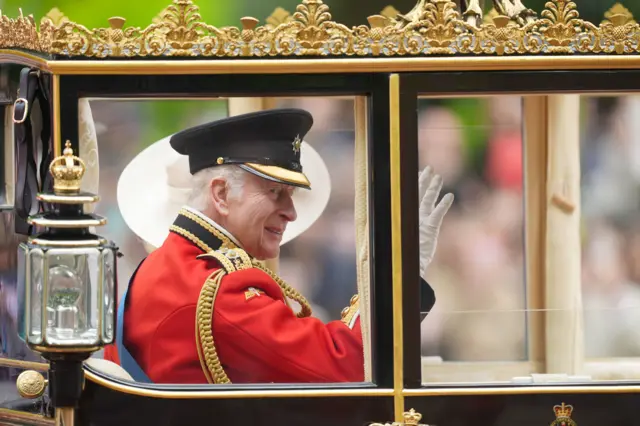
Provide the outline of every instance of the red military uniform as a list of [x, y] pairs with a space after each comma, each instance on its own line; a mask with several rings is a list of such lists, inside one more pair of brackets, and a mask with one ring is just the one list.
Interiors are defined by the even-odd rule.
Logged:
[[[126, 303], [123, 344], [150, 380], [155, 383], [243, 383], [356, 382], [364, 380], [363, 346], [356, 298], [341, 320], [325, 324], [318, 319], [310, 317], [308, 307], [296, 316], [285, 295], [299, 300], [304, 307], [306, 302], [278, 278], [261, 269], [208, 219], [189, 209], [182, 209], [166, 241], [143, 262], [130, 282]], [[118, 363], [117, 351], [112, 346], [105, 351], [105, 358]]]

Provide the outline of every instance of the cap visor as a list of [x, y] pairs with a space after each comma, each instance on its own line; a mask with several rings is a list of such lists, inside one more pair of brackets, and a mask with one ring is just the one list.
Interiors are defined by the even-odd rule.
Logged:
[[246, 163], [239, 166], [244, 169], [260, 177], [281, 183], [309, 189], [311, 189], [309, 180], [304, 173], [296, 172], [276, 166], [269, 166], [252, 163]]

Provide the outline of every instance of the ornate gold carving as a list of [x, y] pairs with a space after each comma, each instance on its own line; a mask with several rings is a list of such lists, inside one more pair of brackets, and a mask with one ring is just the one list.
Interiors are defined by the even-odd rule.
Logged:
[[496, 11], [495, 7], [494, 9], [493, 7], [489, 12], [484, 15], [483, 20], [484, 24], [490, 24], [494, 22], [494, 18], [501, 15]]
[[549, 426], [577, 426], [574, 420], [570, 419], [573, 411], [573, 406], [567, 405], [564, 402], [560, 405], [553, 406], [553, 410], [557, 418]]
[[46, 51], [48, 45], [41, 43], [41, 38], [37, 31], [35, 21], [32, 15], [24, 17], [21, 7], [19, 10], [19, 17], [14, 19], [8, 17], [4, 15], [0, 16], [0, 48], [10, 48], [23, 49], [37, 51]]
[[80, 190], [82, 177], [87, 169], [83, 160], [73, 154], [71, 143], [67, 140], [62, 156], [56, 157], [50, 164], [49, 170], [53, 178], [54, 182], [53, 188], [55, 193], [69, 194], [70, 193], [78, 193]]
[[270, 27], [270, 28], [274, 28], [278, 26], [292, 21], [293, 17], [290, 12], [286, 10], [281, 7], [277, 7], [272, 13], [266, 20], [266, 25]]
[[625, 7], [620, 3], [615, 3], [605, 14], [605, 20], [611, 21], [611, 18], [618, 15], [626, 16], [625, 22], [634, 21], [632, 13]]
[[43, 19], [49, 19], [55, 25], [60, 25], [61, 23], [69, 21], [69, 19], [56, 7], [54, 7], [47, 13]]
[[379, 14], [387, 18], [392, 19], [396, 18], [400, 12], [393, 6], [391, 5], [387, 5]]
[[280, 8], [275, 10], [263, 26], [253, 17], [242, 17], [239, 27], [214, 27], [202, 21], [198, 7], [190, 0], [175, 0], [146, 28], [126, 27], [125, 18], [115, 17], [110, 19], [108, 28], [91, 29], [67, 20], [55, 9], [42, 20], [38, 31], [33, 16], [14, 18], [0, 16], [0, 48], [17, 48], [71, 57], [78, 56], [99, 58], [186, 57], [258, 57], [319, 56], [323, 57], [366, 56], [495, 55], [530, 54], [640, 54], [640, 28], [631, 15], [622, 5], [613, 6], [599, 26], [579, 18], [575, 1], [549, 0], [538, 17], [518, 0], [494, 0], [495, 13], [487, 15], [482, 23], [461, 13], [455, 2], [448, 0], [418, 0], [414, 8], [406, 14], [398, 14], [388, 7], [379, 14], [368, 18], [368, 24], [350, 28], [332, 20], [329, 7], [320, 0], [302, 0], [293, 15]]
[[420, 423], [422, 416], [421, 414], [417, 412], [413, 408], [406, 412], [403, 413], [403, 423], [398, 422], [388, 423], [383, 424], [379, 423], [373, 423], [368, 426], [427, 426]]
[[16, 381], [16, 384], [19, 395], [24, 398], [31, 399], [36, 399], [43, 395], [47, 384], [47, 382], [40, 373], [32, 370], [26, 370], [19, 375]]
[[640, 30], [638, 23], [635, 21], [631, 12], [619, 3], [617, 3], [605, 13], [605, 19], [600, 25], [600, 32], [603, 37], [602, 50], [607, 53], [614, 52], [620, 54], [637, 52], [639, 44]]

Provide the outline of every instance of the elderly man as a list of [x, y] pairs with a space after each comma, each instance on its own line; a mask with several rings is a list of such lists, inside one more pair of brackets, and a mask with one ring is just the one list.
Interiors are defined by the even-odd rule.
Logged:
[[[280, 109], [236, 116], [182, 131], [171, 138], [170, 144], [178, 153], [188, 156], [193, 188], [188, 205], [181, 209], [164, 243], [142, 262], [132, 277], [124, 302], [124, 334], [115, 354], [112, 350], [105, 353], [105, 358], [118, 362], [137, 380], [158, 383], [235, 383], [358, 382], [364, 379], [362, 338], [356, 297], [341, 320], [325, 323], [311, 316], [311, 309], [305, 298], [258, 261], [278, 257], [283, 231], [297, 216], [292, 199], [293, 192], [311, 189], [300, 163], [300, 144], [314, 121], [307, 111], [295, 109]], [[421, 198], [421, 277], [434, 254], [437, 234], [443, 217], [453, 200], [448, 194], [439, 205], [434, 205], [443, 182], [428, 169], [420, 177]], [[427, 312], [434, 303], [433, 291], [426, 285]], [[297, 314], [291, 305], [292, 301], [301, 306]]]

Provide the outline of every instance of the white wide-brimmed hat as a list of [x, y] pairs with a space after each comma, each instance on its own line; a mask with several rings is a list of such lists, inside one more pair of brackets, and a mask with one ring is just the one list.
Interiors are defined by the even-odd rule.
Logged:
[[[169, 229], [181, 208], [187, 203], [191, 190], [191, 177], [188, 156], [179, 154], [170, 145], [171, 135], [154, 143], [139, 154], [126, 166], [119, 179], [117, 190], [117, 199], [120, 211], [126, 224], [145, 244], [146, 251], [151, 251], [161, 246], [169, 233]], [[281, 245], [290, 241], [305, 231], [320, 217], [328, 202], [331, 189], [329, 172], [320, 155], [307, 143], [303, 141], [300, 147], [301, 165], [312, 189], [298, 189], [294, 192], [293, 200], [297, 213], [297, 219], [288, 224], [282, 238]]]

